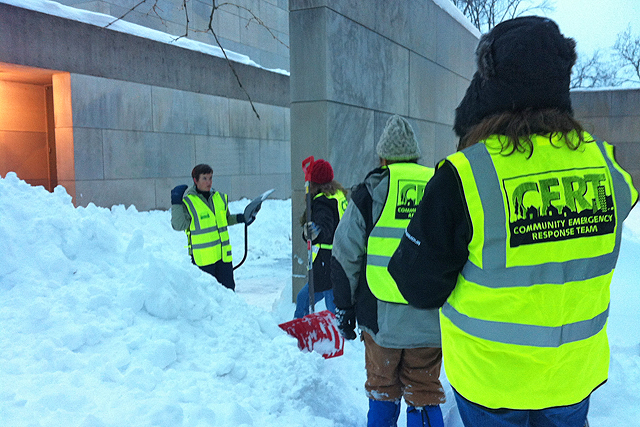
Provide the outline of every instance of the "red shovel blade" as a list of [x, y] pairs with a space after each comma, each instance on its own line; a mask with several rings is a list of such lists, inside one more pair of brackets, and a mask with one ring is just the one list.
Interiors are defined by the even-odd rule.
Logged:
[[338, 330], [335, 316], [330, 310], [326, 310], [319, 312], [310, 314], [299, 319], [295, 319], [278, 325], [289, 334], [298, 340], [298, 345], [301, 350], [314, 351], [318, 352], [326, 359], [343, 355], [344, 348], [344, 340]]

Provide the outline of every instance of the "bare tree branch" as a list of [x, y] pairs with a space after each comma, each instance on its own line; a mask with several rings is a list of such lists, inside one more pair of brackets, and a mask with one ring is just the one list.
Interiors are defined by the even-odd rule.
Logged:
[[[224, 6], [230, 6], [235, 7], [240, 10], [240, 9], [244, 10], [249, 13], [251, 16], [244, 28], [248, 27], [251, 22], [254, 21], [259, 25], [266, 29], [273, 38], [288, 49], [290, 47], [282, 41], [279, 37], [275, 35], [271, 29], [250, 9], [244, 6], [243, 6], [228, 2], [218, 4], [217, 8], [221, 8]], [[215, 6], [215, 0], [214, 1]]]
[[239, 86], [246, 95], [249, 101], [253, 111], [257, 118], [260, 120], [260, 116], [257, 111], [249, 94], [244, 87], [232, 63], [229, 59], [225, 50], [222, 46], [215, 31], [212, 26], [214, 14], [218, 8], [215, 3], [215, 0], [213, 0], [212, 10], [209, 19], [208, 25], [208, 29], [214, 37], [226, 60], [228, 65], [232, 71], [234, 75]]
[[[185, 31], [183, 35], [175, 37], [174, 40], [188, 37], [190, 31], [192, 32], [211, 33], [215, 40], [217, 45], [221, 50], [227, 63], [234, 75], [239, 86], [246, 96], [251, 105], [253, 111], [258, 119], [261, 119], [248, 92], [242, 84], [240, 78], [219, 39], [218, 35], [213, 27], [214, 16], [217, 10], [224, 7], [234, 7], [238, 10], [242, 10], [248, 13], [250, 17], [247, 21], [246, 28], [253, 22], [267, 30], [270, 35], [278, 42], [288, 49], [290, 47], [282, 41], [261, 18], [248, 8], [231, 2], [227, 2], [216, 4], [216, 0], [211, 0], [211, 10], [207, 27], [203, 29], [197, 29], [191, 28], [187, 4], [188, 0], [182, 0], [182, 9], [184, 10], [185, 22]], [[123, 19], [129, 14], [147, 2], [147, 0], [142, 0], [129, 9], [122, 15], [105, 26], [107, 28], [116, 22]], [[152, 4], [149, 13], [152, 11], [164, 23], [165, 21], [162, 15], [163, 10], [158, 5], [159, 0], [151, 0]]]
[[502, 21], [536, 11], [547, 12], [554, 10], [553, 2], [549, 0], [467, 0], [451, 0], [453, 4], [461, 10], [465, 16], [469, 18], [473, 25], [482, 32], [486, 32]]
[[104, 27], [107, 28], [116, 22], [120, 20], [123, 20], [129, 13], [133, 11], [142, 4], [146, 2], [146, 0], [141, 0], [140, 2], [135, 5], [122, 15], [111, 22]]
[[624, 68], [631, 67], [635, 74], [634, 79], [627, 81], [635, 81], [636, 76], [639, 82], [640, 80], [640, 36], [634, 37], [631, 33], [631, 27], [629, 24], [626, 30], [618, 34], [613, 50], [615, 51], [615, 55], [619, 58]]
[[618, 76], [618, 68], [616, 64], [611, 61], [607, 62], [601, 59], [602, 51], [596, 50], [591, 57], [580, 57], [572, 69], [570, 89], [581, 88], [610, 87], [620, 86], [623, 82]]

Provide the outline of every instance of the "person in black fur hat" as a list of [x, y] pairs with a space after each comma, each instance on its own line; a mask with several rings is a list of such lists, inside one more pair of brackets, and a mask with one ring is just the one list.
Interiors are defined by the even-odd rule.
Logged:
[[478, 68], [456, 112], [454, 130], [460, 139], [458, 152], [441, 161], [387, 268], [403, 297], [416, 308], [440, 308], [443, 362], [464, 426], [584, 427], [591, 393], [608, 379], [609, 350], [606, 331], [611, 277], [618, 255], [622, 223], [639, 198], [629, 175], [616, 162], [611, 145], [595, 139], [574, 119], [569, 94], [570, 71], [576, 59], [574, 40], [563, 37], [553, 20], [532, 16], [502, 22], [481, 38], [476, 52]]
[[574, 39], [563, 37], [555, 23], [549, 19], [532, 16], [516, 18], [502, 23], [481, 38], [476, 50], [477, 68], [466, 94], [456, 111], [454, 130], [459, 137], [463, 137], [473, 127], [489, 116], [507, 111], [515, 112], [536, 109], [550, 108], [572, 114], [569, 90], [571, 70], [577, 58]]

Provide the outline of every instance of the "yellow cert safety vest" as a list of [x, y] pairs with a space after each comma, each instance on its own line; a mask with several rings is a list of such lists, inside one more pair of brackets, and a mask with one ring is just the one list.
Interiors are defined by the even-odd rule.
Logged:
[[[334, 195], [329, 195], [322, 193], [317, 194], [313, 199], [323, 196], [323, 195], [329, 199], [335, 199], [337, 202], [339, 218], [341, 219], [345, 211], [348, 204], [348, 201], [345, 195], [342, 191], [337, 191]], [[312, 252], [312, 261], [314, 261], [318, 254], [320, 249], [332, 250], [332, 244], [325, 244], [321, 243], [319, 244], [313, 245]]]
[[187, 232], [189, 250], [197, 266], [204, 266], [213, 264], [221, 260], [225, 262], [232, 262], [232, 255], [228, 232], [227, 211], [228, 202], [226, 194], [215, 192], [212, 196], [214, 211], [197, 195], [187, 195], [183, 199], [191, 217], [191, 224]]
[[372, 293], [377, 299], [387, 302], [408, 304], [399, 291], [395, 282], [388, 272], [387, 268], [391, 257], [399, 245], [401, 239], [422, 198], [427, 183], [434, 174], [434, 168], [430, 168], [413, 163], [395, 163], [388, 166], [390, 177], [388, 194], [381, 214], [370, 234], [367, 244], [367, 257], [366, 276], [369, 287]]
[[[531, 410], [575, 404], [581, 401], [608, 378], [609, 350], [606, 329], [610, 300], [609, 287], [618, 255], [623, 221], [639, 197], [630, 177], [614, 160], [612, 146], [601, 141], [582, 144], [576, 151], [556, 140], [551, 144], [548, 136], [533, 135], [534, 150], [530, 159], [523, 153], [500, 155], [497, 135], [448, 157], [460, 176], [473, 228], [468, 261], [459, 275], [455, 289], [441, 309], [440, 321], [442, 334], [443, 361], [450, 384], [465, 398], [484, 407]], [[586, 142], [593, 138], [585, 133]]]

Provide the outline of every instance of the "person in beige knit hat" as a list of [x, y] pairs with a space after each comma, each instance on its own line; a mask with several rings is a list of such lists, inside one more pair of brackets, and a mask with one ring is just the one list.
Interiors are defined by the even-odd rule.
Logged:
[[376, 153], [382, 161], [393, 162], [416, 161], [420, 158], [421, 154], [413, 129], [407, 120], [398, 115], [394, 115], [389, 118], [376, 147]]
[[422, 310], [409, 306], [401, 296], [386, 267], [409, 221], [414, 214], [428, 181], [434, 173], [434, 169], [419, 165], [420, 149], [414, 132], [408, 120], [394, 114], [387, 122], [376, 148], [380, 161], [380, 166], [368, 173], [364, 181], [353, 189], [351, 200], [335, 232], [332, 251], [331, 277], [340, 332], [347, 339], [356, 339], [356, 322], [364, 342], [367, 377], [365, 388], [369, 400], [368, 427], [395, 426], [399, 416], [401, 399], [407, 402], [407, 426], [443, 426], [443, 418], [439, 405], [446, 400], [439, 378], [442, 354], [437, 310]]

